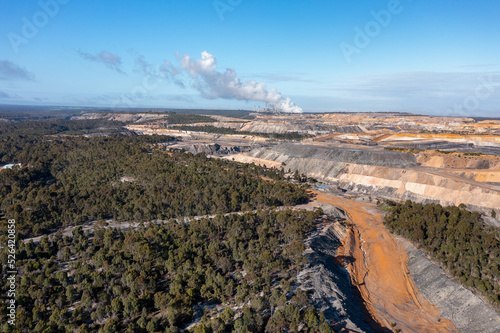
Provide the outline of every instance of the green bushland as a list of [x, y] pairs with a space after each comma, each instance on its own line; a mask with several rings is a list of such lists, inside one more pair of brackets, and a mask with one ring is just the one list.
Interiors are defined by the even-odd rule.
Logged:
[[[138, 220], [167, 219], [175, 217], [211, 214], [301, 203], [307, 200], [306, 190], [283, 181], [283, 171], [217, 159], [209, 159], [202, 154], [166, 153], [154, 148], [155, 143], [166, 141], [165, 137], [153, 137], [149, 136], [129, 137], [116, 136], [103, 138], [42, 138], [32, 139], [1, 137], [0, 145], [1, 159], [21, 163], [24, 167], [0, 171], [0, 216], [19, 221], [17, 228], [21, 237], [42, 234], [61, 226], [80, 224], [90, 220], [112, 218], [119, 220]], [[262, 180], [263, 176], [274, 179], [270, 181]]]
[[[185, 114], [173, 112], [162, 113], [161, 111], [156, 114], [166, 115], [166, 119], [169, 124], [187, 124], [200, 123], [204, 123], [217, 122], [214, 118], [207, 116], [195, 114]], [[144, 122], [156, 122], [156, 119], [149, 121]]]
[[476, 289], [494, 303], [500, 304], [500, 232], [498, 228], [485, 226], [479, 213], [466, 210], [464, 205], [445, 207], [438, 204], [423, 204], [407, 201], [403, 203], [387, 202], [384, 206], [388, 212], [384, 220], [384, 224], [397, 234], [401, 235], [416, 243], [434, 259], [442, 263], [452, 275], [456, 276], [463, 285]]
[[51, 120], [37, 121], [29, 120], [0, 123], [0, 136], [4, 142], [5, 137], [15, 139], [21, 137], [34, 139], [38, 136], [47, 135], [55, 135], [59, 134], [70, 135], [78, 135], [103, 132], [108, 133], [113, 133], [121, 131], [125, 131], [122, 127], [125, 123], [100, 119], [76, 120], [65, 120], [49, 119]]
[[206, 116], [200, 115], [185, 114], [173, 113], [169, 113], [167, 118], [170, 125], [171, 124], [187, 124], [196, 123], [209, 122], [213, 122], [217, 121], [214, 118]]
[[[16, 296], [17, 314], [15, 327], [2, 322], [2, 332], [178, 332], [194, 319], [200, 305], [222, 304], [226, 309], [218, 314], [214, 312], [203, 317], [195, 332], [270, 332], [295, 331], [300, 326], [304, 332], [332, 332], [323, 315], [313, 308], [305, 291], [294, 289], [297, 272], [305, 266], [303, 239], [321, 213], [317, 211], [272, 210], [277, 206], [298, 204], [307, 201], [306, 189], [284, 181], [284, 171], [178, 152], [165, 152], [159, 143], [174, 139], [162, 136], [112, 136], [92, 138], [64, 135], [49, 122], [36, 123], [32, 131], [22, 126], [0, 133], [0, 161], [22, 163], [21, 167], [0, 171], [0, 242], [5, 245], [7, 237], [7, 219], [16, 219], [16, 265], [17, 275]], [[138, 221], [163, 220], [160, 224], [149, 223], [134, 230], [117, 230], [106, 226], [105, 218], [112, 218], [116, 221]], [[61, 227], [79, 224], [89, 220], [98, 220], [92, 233], [85, 233], [80, 225], [70, 236], [63, 236]], [[204, 218], [187, 223], [178, 223], [174, 217], [217, 214], [213, 219]], [[7, 276], [7, 246], [0, 250], [1, 275], [5, 282]], [[25, 237], [43, 234], [57, 229], [55, 234], [43, 237], [39, 243], [20, 241]], [[1, 303], [0, 312], [5, 319], [8, 311], [6, 303]], [[75, 124], [74, 131], [86, 130], [83, 122]], [[241, 308], [241, 317], [235, 319], [234, 306]], [[4, 283], [0, 291], [5, 296], [9, 285]], [[254, 212], [224, 215], [230, 212], [254, 210]]]
[[[92, 234], [85, 233], [80, 226], [74, 229], [72, 236], [64, 236], [59, 232], [49, 238], [45, 235], [39, 243], [22, 243], [17, 250], [18, 281], [17, 288], [17, 310], [16, 325], [1, 324], [4, 332], [177, 332], [193, 321], [197, 305], [222, 305], [225, 310], [207, 312], [193, 332], [270, 332], [297, 331], [298, 327], [303, 327], [302, 332], [333, 332], [323, 317], [311, 306], [306, 292], [293, 288], [297, 273], [308, 262], [302, 254], [305, 247], [302, 240], [322, 211], [293, 211], [289, 209], [280, 211], [264, 210], [255, 213], [219, 215], [211, 219], [206, 218], [185, 224], [171, 221], [159, 225], [153, 224], [126, 231], [97, 226]], [[7, 313], [6, 304], [1, 304], [0, 311], [5, 319]], [[5, 278], [5, 256], [2, 252], [2, 274]], [[241, 315], [235, 320], [235, 306]], [[7, 284], [2, 284], [2, 293], [6, 293]]]

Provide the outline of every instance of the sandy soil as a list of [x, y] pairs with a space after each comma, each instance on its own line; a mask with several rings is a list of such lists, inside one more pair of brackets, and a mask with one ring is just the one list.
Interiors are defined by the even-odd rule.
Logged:
[[378, 331], [385, 331], [398, 329], [402, 332], [459, 332], [451, 321], [439, 318], [440, 311], [423, 298], [414, 285], [408, 271], [406, 252], [399, 246], [395, 239], [383, 225], [381, 214], [377, 212], [374, 205], [318, 192], [313, 192], [315, 202], [332, 205], [345, 211], [350, 221], [353, 225], [346, 237], [344, 247], [344, 258], [350, 258], [346, 262], [353, 281], [353, 285], [357, 286], [368, 312], [380, 326], [374, 328]]

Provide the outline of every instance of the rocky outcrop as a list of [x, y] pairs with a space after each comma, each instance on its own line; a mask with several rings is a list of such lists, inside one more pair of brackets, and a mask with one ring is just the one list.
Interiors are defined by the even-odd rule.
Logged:
[[407, 253], [408, 261], [407, 265], [409, 269], [413, 280], [419, 291], [433, 304], [441, 310], [440, 317], [448, 319], [452, 321], [460, 332], [473, 333], [498, 333], [500, 329], [500, 315], [484, 303], [481, 299], [465, 288], [449, 279], [445, 274], [442, 269], [433, 264], [424, 254], [409, 242], [399, 238]]

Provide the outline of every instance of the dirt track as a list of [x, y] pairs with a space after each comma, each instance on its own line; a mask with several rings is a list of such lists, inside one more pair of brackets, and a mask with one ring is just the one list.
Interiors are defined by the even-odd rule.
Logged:
[[316, 196], [313, 200], [321, 204], [329, 204], [344, 210], [353, 226], [346, 237], [344, 247], [344, 257], [354, 285], [358, 287], [359, 292], [365, 304], [367, 311], [376, 322], [374, 329], [383, 332], [398, 329], [402, 332], [459, 332], [451, 321], [439, 318], [439, 310], [433, 306], [420, 295], [408, 273], [406, 254], [383, 224], [381, 214], [377, 213], [374, 205], [363, 203], [348, 199], [318, 192], [312, 192]]

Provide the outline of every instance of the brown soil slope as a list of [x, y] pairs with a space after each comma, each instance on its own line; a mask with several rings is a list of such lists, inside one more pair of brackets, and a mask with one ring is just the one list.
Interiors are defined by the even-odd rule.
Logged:
[[376, 206], [314, 191], [316, 201], [322, 204], [332, 205], [345, 211], [351, 222], [355, 226], [347, 236], [345, 243], [345, 258], [352, 258], [347, 265], [354, 285], [357, 285], [364, 302], [369, 313], [380, 325], [389, 328], [393, 326], [404, 332], [458, 332], [452, 322], [439, 318], [439, 310], [431, 305], [418, 291], [414, 285], [408, 272], [406, 252], [399, 246], [395, 239], [385, 227], [382, 222], [382, 216], [378, 213], [373, 213]]

